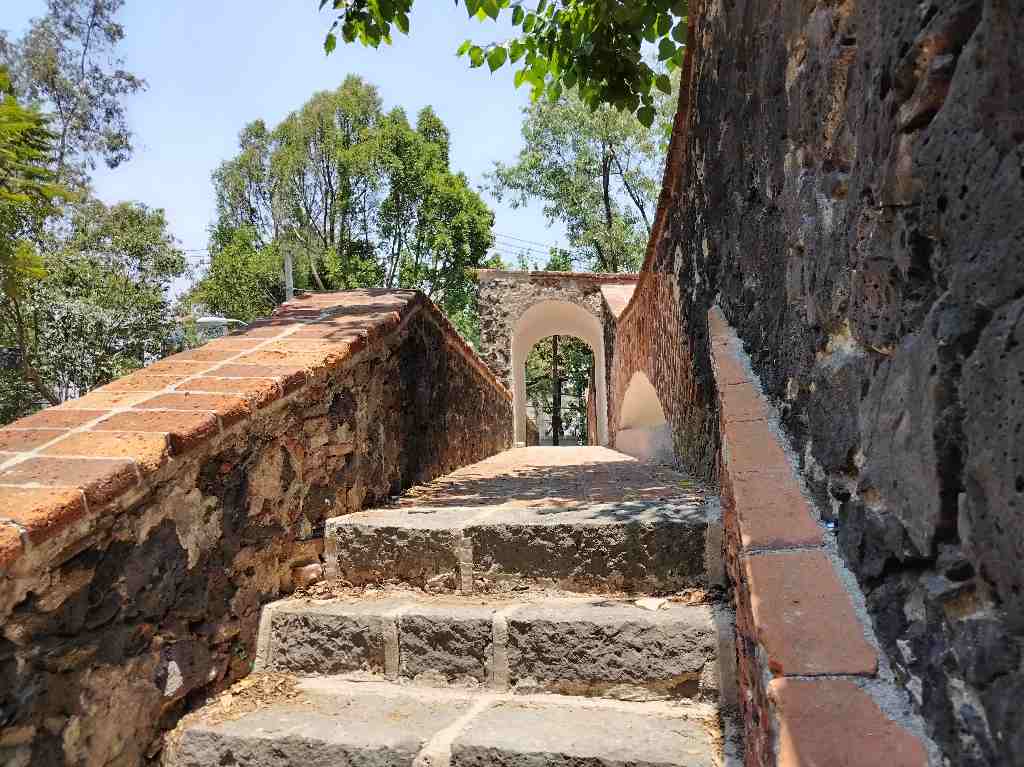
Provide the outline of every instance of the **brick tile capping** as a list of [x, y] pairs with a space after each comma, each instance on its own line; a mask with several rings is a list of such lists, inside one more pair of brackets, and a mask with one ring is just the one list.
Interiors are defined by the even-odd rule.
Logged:
[[[879, 674], [879, 655], [853, 602], [851, 581], [840, 577], [842, 565], [824, 544], [822, 531], [797, 481], [782, 442], [769, 418], [769, 408], [742, 357], [740, 342], [717, 307], [708, 314], [714, 374], [720, 398], [721, 453], [719, 466], [725, 533], [725, 560], [736, 603], [736, 646], [747, 767], [814, 765], [921, 767], [930, 762], [924, 741], [903, 723], [912, 721], [905, 699]], [[884, 712], [877, 701], [889, 700]]]
[[289, 590], [292, 570], [319, 559], [324, 518], [355, 510], [512, 446], [511, 395], [426, 297], [413, 291], [362, 290], [300, 297], [243, 331], [165, 359], [79, 398], [0, 428], [0, 764], [19, 744], [32, 743], [32, 763], [136, 763], [195, 698], [220, 689], [249, 672], [260, 605]]

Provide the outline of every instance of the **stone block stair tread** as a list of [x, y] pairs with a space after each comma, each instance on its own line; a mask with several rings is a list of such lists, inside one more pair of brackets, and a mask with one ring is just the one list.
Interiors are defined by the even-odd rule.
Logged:
[[339, 576], [354, 585], [398, 580], [423, 585], [433, 578], [448, 577], [466, 590], [468, 578], [500, 579], [510, 577], [553, 580], [568, 588], [591, 590], [670, 591], [696, 584], [706, 575], [705, 547], [710, 514], [704, 500], [694, 495], [675, 499], [627, 500], [599, 503], [572, 502], [562, 506], [542, 503], [505, 504], [498, 507], [411, 507], [375, 510], [328, 519], [325, 536]]
[[715, 764], [717, 733], [712, 709], [707, 706], [673, 706], [668, 704], [609, 702], [555, 695], [523, 696], [403, 686], [384, 682], [354, 682], [330, 677], [302, 680], [298, 697], [264, 706], [224, 722], [204, 716], [203, 711], [183, 726], [170, 753], [170, 767], [196, 767], [226, 763], [240, 767], [332, 766], [369, 767], [413, 765], [424, 749], [434, 758], [431, 764], [465, 767], [487, 765], [534, 767], [538, 765], [592, 765], [596, 767], [710, 767]]
[[[714, 613], [708, 605], [669, 604], [658, 610], [645, 609], [630, 601], [578, 596], [544, 596], [522, 601], [419, 596], [412, 592], [410, 596], [354, 601], [311, 602], [291, 599], [271, 605], [263, 617], [269, 623], [263, 655], [267, 670], [306, 674], [368, 672], [412, 679], [425, 673], [435, 679], [504, 686], [525, 683], [548, 691], [601, 694], [617, 685], [630, 685], [630, 694], [657, 697], [693, 696], [707, 664], [715, 660], [717, 651]], [[388, 667], [386, 646], [389, 629], [396, 657]], [[496, 675], [495, 662], [503, 664]]]

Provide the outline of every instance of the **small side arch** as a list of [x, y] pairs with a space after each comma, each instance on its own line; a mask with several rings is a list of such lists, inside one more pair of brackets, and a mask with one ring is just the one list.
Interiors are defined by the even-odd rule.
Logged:
[[598, 426], [598, 438], [601, 445], [608, 445], [607, 404], [604, 339], [602, 325], [597, 317], [577, 304], [559, 300], [545, 300], [532, 305], [518, 318], [512, 332], [511, 345], [515, 442], [524, 445], [526, 438], [527, 404], [525, 368], [527, 357], [532, 347], [540, 340], [552, 335], [564, 335], [578, 338], [590, 347], [594, 355], [595, 377], [595, 392], [597, 400]]
[[615, 449], [640, 459], [668, 463], [675, 461], [671, 430], [656, 390], [645, 373], [637, 370], [630, 379], [619, 410], [619, 422], [615, 440]]

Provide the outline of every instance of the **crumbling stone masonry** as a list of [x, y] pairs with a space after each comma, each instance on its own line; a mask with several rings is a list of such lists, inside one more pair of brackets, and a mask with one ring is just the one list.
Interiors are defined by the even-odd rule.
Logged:
[[[691, 4], [691, 55], [663, 198], [665, 208], [644, 270], [676, 275], [682, 335], [690, 339], [694, 380], [708, 380], [711, 340], [703, 319], [714, 300], [739, 336], [797, 454], [820, 516], [838, 526], [838, 545], [865, 592], [867, 609], [898, 684], [910, 696], [948, 765], [1018, 765], [1024, 750], [1024, 529], [1021, 512], [1024, 495], [1024, 378], [1024, 216], [1024, 6], [1017, 0], [966, 0], [805, 2], [801, 0], [710, 0]], [[703, 397], [694, 398], [694, 408], [717, 408]]]
[[188, 708], [250, 672], [261, 605], [291, 590], [294, 570], [321, 561], [324, 519], [384, 501], [406, 488], [498, 452], [512, 443], [510, 396], [423, 295], [408, 292], [355, 291], [300, 298], [263, 323], [190, 352], [171, 357], [63, 406], [49, 409], [0, 430], [0, 765], [137, 765], [161, 749], [160, 735]]

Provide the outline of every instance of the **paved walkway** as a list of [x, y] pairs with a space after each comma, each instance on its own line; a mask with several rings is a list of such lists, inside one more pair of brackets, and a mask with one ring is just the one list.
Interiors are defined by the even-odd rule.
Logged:
[[587, 504], [626, 501], [652, 501], [673, 499], [700, 500], [704, 495], [703, 488], [683, 474], [668, 467], [640, 462], [617, 451], [601, 447], [584, 446], [580, 447], [531, 447], [508, 450], [475, 464], [463, 468], [427, 484], [412, 488], [401, 499], [400, 506], [476, 507], [580, 507]]

